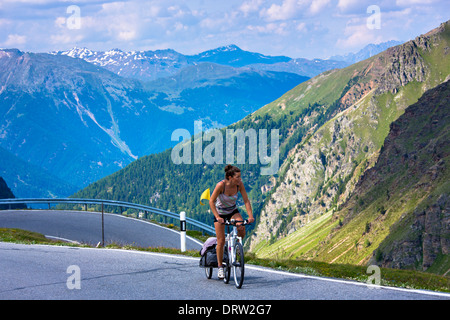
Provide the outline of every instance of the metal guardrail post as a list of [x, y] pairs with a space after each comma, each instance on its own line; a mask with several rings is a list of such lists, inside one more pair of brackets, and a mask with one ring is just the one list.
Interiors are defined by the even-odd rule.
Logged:
[[102, 202], [101, 206], [102, 204], [102, 247], [104, 247], [104, 203]]
[[181, 252], [185, 252], [186, 250], [186, 212], [182, 211], [181, 213], [180, 211], [180, 229], [181, 247]]

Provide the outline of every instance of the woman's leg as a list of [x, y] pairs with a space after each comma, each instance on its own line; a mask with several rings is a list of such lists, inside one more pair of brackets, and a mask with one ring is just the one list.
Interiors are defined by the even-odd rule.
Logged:
[[216, 249], [218, 265], [220, 267], [222, 267], [223, 257], [223, 253], [225, 242], [225, 225], [218, 222], [214, 223], [216, 234], [217, 242]]
[[[245, 227], [241, 224], [243, 223], [237, 223], [238, 236], [244, 239], [246, 233], [245, 231]], [[243, 219], [240, 213], [238, 212], [232, 216], [232, 219], [240, 221], [244, 220]]]

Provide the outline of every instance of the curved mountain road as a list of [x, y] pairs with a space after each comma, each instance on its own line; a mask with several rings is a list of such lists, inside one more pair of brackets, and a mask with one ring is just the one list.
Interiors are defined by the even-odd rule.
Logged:
[[[450, 299], [450, 295], [425, 291], [388, 288], [370, 288], [366, 284], [334, 279], [321, 278], [283, 272], [252, 266], [246, 266], [245, 282], [241, 290], [236, 289], [232, 283], [224, 284], [214, 271], [213, 279], [206, 279], [203, 269], [198, 266], [198, 259], [183, 256], [124, 250], [16, 244], [0, 242], [0, 299], [132, 299], [175, 300], [212, 300], [223, 303], [228, 301], [253, 300], [248, 302], [240, 301], [239, 303], [254, 303], [259, 300], [297, 300], [301, 299], [360, 300], [397, 300]], [[219, 308], [212, 311], [220, 313]]]
[[[217, 279], [216, 271], [212, 280], [206, 279], [203, 269], [198, 267], [198, 259], [182, 256], [122, 250], [0, 243], [0, 299], [107, 299], [222, 300], [280, 300], [321, 299], [382, 300], [450, 299], [450, 295], [430, 292], [388, 288], [372, 288], [362, 283], [294, 274], [253, 266], [247, 266], [244, 285], [241, 290], [237, 290], [231, 282], [227, 285]], [[101, 241], [101, 214], [92, 212], [37, 210], [0, 211], [0, 227], [19, 228], [38, 232], [48, 235], [88, 243], [95, 244]], [[105, 214], [105, 243], [113, 242], [141, 246], [162, 246], [179, 248], [180, 244], [179, 232], [158, 226], [151, 223], [114, 214]], [[187, 238], [187, 249], [199, 249], [201, 244], [195, 240]], [[79, 288], [70, 288], [79, 275]]]
[[[56, 237], [89, 244], [94, 246], [98, 243], [102, 241], [102, 234], [101, 213], [96, 212], [53, 210], [5, 210], [0, 212], [0, 228], [17, 228], [41, 233], [47, 236]], [[163, 247], [180, 248], [180, 233], [174, 230], [168, 229], [147, 221], [125, 217], [121, 215], [104, 213], [104, 234], [105, 244], [114, 243], [125, 245], [127, 244], [142, 247]], [[201, 242], [193, 238], [187, 237], [186, 242], [186, 249], [200, 250], [201, 246]]]

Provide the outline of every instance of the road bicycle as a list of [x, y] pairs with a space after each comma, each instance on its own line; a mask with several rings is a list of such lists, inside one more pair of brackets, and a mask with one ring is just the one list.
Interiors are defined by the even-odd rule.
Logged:
[[[238, 233], [236, 224], [239, 223], [244, 226], [250, 224], [247, 220], [236, 220], [232, 219], [229, 221], [225, 221], [224, 224], [227, 225], [227, 234], [224, 249], [228, 254], [228, 261], [225, 260], [223, 263], [224, 273], [224, 283], [228, 284], [231, 276], [231, 269], [233, 269], [234, 280], [236, 288], [241, 289], [244, 279], [245, 262], [244, 261], [244, 251], [242, 243], [242, 238], [238, 236]], [[209, 280], [212, 277], [213, 267], [206, 267], [205, 270], [206, 276]], [[234, 227], [230, 233], [228, 228], [231, 224]]]

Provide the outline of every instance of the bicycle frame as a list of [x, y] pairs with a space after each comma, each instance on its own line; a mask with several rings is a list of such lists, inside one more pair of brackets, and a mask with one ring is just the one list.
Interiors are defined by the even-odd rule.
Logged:
[[236, 220], [232, 219], [229, 221], [225, 221], [224, 224], [227, 225], [232, 225], [233, 227], [232, 231], [227, 234], [226, 238], [226, 242], [228, 246], [229, 251], [231, 251], [231, 256], [229, 255], [234, 261], [231, 261], [231, 264], [235, 263], [235, 256], [234, 247], [236, 240], [239, 240], [242, 245], [242, 238], [238, 236], [237, 228], [236, 223], [240, 223], [243, 222], [242, 225], [244, 226], [248, 224], [248, 220]]
[[[244, 254], [242, 246], [242, 238], [238, 236], [237, 228], [236, 224], [239, 223], [244, 226], [248, 224], [248, 220], [235, 220], [233, 219], [229, 221], [225, 221], [224, 225], [233, 225], [232, 231], [227, 234], [226, 239], [226, 247], [228, 251], [228, 261], [226, 269], [226, 275], [224, 281], [226, 283], [228, 283], [230, 276], [231, 271], [231, 267], [233, 267], [235, 284], [237, 288], [241, 288], [243, 282], [244, 274], [244, 262], [243, 258]], [[241, 261], [237, 261], [236, 257], [238, 254], [235, 249], [239, 247], [239, 256], [241, 257]], [[236, 274], [239, 267], [240, 273], [240, 277]], [[236, 247], [236, 241], [239, 241], [239, 245]]]
[[[242, 285], [244, 280], [244, 270], [245, 266], [244, 257], [244, 251], [242, 243], [243, 239], [238, 236], [237, 224], [245, 226], [245, 225], [250, 224], [247, 220], [237, 220], [231, 219], [230, 221], [226, 221], [222, 224], [227, 225], [232, 225], [233, 227], [231, 233], [227, 227], [226, 240], [224, 250], [227, 250], [228, 255], [228, 260], [224, 260], [225, 263], [224, 268], [225, 276], [223, 280], [226, 284], [230, 281], [231, 269], [233, 269], [233, 275], [236, 287], [239, 289]], [[205, 272], [207, 279], [211, 279], [213, 270], [212, 266], [205, 267]]]

